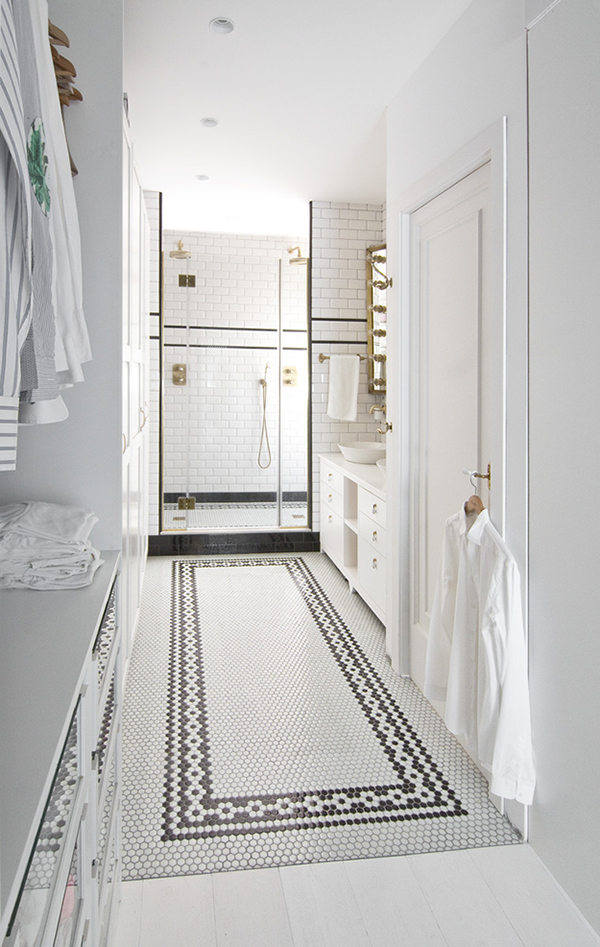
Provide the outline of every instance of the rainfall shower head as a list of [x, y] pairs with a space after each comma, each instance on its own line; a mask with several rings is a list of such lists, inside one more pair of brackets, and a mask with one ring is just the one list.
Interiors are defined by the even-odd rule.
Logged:
[[191, 252], [187, 251], [183, 249], [183, 241], [179, 239], [178, 244], [178, 249], [176, 250], [170, 251], [169, 256], [170, 258], [181, 259], [191, 259]]
[[290, 258], [289, 263], [292, 264], [308, 264], [309, 258], [301, 256], [301, 249], [298, 245], [297, 247], [289, 248], [287, 253], [292, 254], [297, 250], [297, 256]]

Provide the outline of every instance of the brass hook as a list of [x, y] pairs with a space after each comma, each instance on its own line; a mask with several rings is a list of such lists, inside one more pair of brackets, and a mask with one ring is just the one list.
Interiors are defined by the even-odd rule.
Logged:
[[487, 469], [487, 473], [481, 473], [474, 471], [472, 472], [471, 477], [483, 479], [488, 481], [488, 489], [491, 490], [491, 464], [488, 464]]

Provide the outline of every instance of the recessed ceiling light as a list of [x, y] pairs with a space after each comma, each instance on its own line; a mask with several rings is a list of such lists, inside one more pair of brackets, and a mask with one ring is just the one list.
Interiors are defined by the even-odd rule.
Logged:
[[205, 117], [200, 120], [200, 124], [205, 127], [210, 128], [216, 127], [219, 123], [217, 119], [213, 117]]
[[196, 177], [197, 180], [202, 182], [207, 181], [209, 180], [209, 176], [205, 174], [197, 174]]
[[234, 24], [233, 21], [226, 17], [217, 17], [210, 21], [209, 26], [210, 30], [218, 34], [227, 34], [232, 32], [234, 28]]

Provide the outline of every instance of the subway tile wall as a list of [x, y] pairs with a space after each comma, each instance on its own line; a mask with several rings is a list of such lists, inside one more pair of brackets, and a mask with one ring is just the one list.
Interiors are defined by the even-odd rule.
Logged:
[[313, 202], [311, 262], [312, 300], [311, 324], [312, 334], [312, 439], [313, 461], [313, 530], [319, 532], [319, 453], [336, 452], [338, 444], [356, 440], [378, 440], [382, 437], [376, 433], [378, 424], [369, 413], [370, 405], [380, 402], [382, 396], [369, 394], [366, 362], [361, 362], [357, 418], [355, 422], [334, 421], [327, 416], [328, 384], [328, 362], [319, 363], [318, 354], [367, 354], [367, 318], [366, 247], [385, 243], [385, 206], [348, 203]]
[[[250, 493], [268, 496], [276, 491], [280, 448], [277, 389], [280, 371], [284, 366], [297, 368], [298, 385], [282, 389], [281, 450], [282, 490], [287, 493], [307, 492], [307, 425], [306, 402], [308, 381], [307, 266], [289, 264], [288, 248], [300, 245], [303, 256], [307, 256], [307, 242], [295, 236], [255, 236], [163, 231], [164, 273], [163, 485], [165, 493]], [[185, 362], [188, 374], [185, 387], [173, 383], [172, 365]], [[187, 262], [169, 256], [180, 238], [192, 256]], [[280, 272], [283, 349], [280, 367], [278, 345]], [[266, 431], [263, 437], [263, 391], [260, 378], [267, 380]], [[195, 276], [195, 287], [179, 286], [179, 277]]]
[[[171, 326], [165, 364], [171, 367], [185, 342], [186, 306], [191, 312], [190, 344], [215, 348], [190, 348], [190, 375], [197, 378], [205, 352], [205, 388], [176, 389], [165, 371], [165, 437], [177, 462], [165, 468], [165, 491], [183, 491], [182, 466], [189, 450], [193, 470], [209, 466], [212, 485], [220, 484], [219, 492], [275, 490], [274, 470], [260, 471], [257, 462], [262, 414], [260, 380], [268, 360], [267, 380], [272, 379], [278, 369], [274, 344], [278, 304], [270, 297], [278, 279], [277, 259], [288, 259], [287, 248], [300, 244], [302, 255], [307, 255], [306, 242], [296, 237], [270, 237], [164, 232], [163, 239], [165, 262], [165, 323]], [[338, 443], [356, 439], [379, 439], [369, 407], [381, 398], [367, 392], [366, 364], [362, 362], [357, 422], [337, 422], [327, 417], [328, 362], [319, 363], [318, 354], [367, 352], [365, 248], [385, 241], [385, 206], [313, 201], [312, 206], [312, 311], [311, 315], [312, 355], [313, 530], [319, 530], [319, 453], [335, 451]], [[307, 373], [300, 371], [298, 387], [283, 389], [282, 430], [290, 433], [284, 451], [287, 457], [283, 480], [286, 491], [303, 490], [307, 448], [303, 437], [291, 434], [306, 402]], [[306, 267], [285, 265], [282, 299], [287, 318], [285, 362], [301, 367], [304, 362], [302, 329], [306, 315], [300, 285], [306, 278]], [[151, 394], [150, 535], [157, 535], [159, 498], [158, 426], [160, 378], [158, 341], [160, 317], [151, 314], [150, 368]], [[154, 306], [159, 301], [159, 194], [152, 205], [153, 192], [146, 192], [154, 257], [152, 296]], [[186, 448], [181, 408], [186, 397], [192, 400], [191, 430], [198, 432], [203, 424], [207, 431], [200, 451], [192, 438]], [[193, 255], [188, 265], [167, 256], [181, 238]], [[187, 270], [197, 277], [195, 291], [178, 287], [178, 276]], [[223, 399], [228, 388], [233, 394], [233, 407], [225, 407]], [[209, 408], [207, 395], [215, 395], [214, 406]], [[204, 489], [190, 484], [191, 491]], [[227, 471], [232, 463], [236, 474]]]

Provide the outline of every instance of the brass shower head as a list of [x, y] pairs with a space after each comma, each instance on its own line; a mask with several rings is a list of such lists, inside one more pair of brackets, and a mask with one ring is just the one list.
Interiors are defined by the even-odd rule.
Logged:
[[290, 258], [289, 263], [292, 264], [305, 264], [309, 262], [309, 258], [301, 256], [301, 248], [298, 246], [288, 249], [288, 253], [292, 254], [297, 250], [297, 256]]
[[179, 239], [178, 244], [178, 249], [176, 250], [170, 251], [169, 256], [170, 258], [181, 259], [191, 259], [191, 252], [187, 251], [183, 249], [183, 241]]

